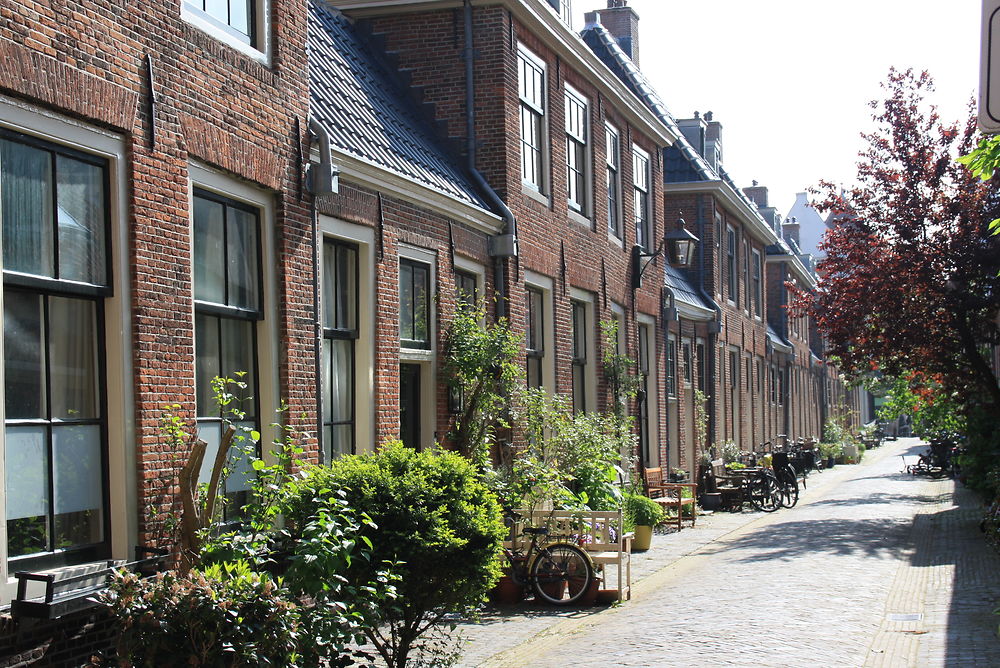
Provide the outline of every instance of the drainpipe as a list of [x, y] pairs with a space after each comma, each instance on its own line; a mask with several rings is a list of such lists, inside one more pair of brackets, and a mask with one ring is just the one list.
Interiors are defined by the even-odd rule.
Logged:
[[[312, 274], [311, 288], [314, 311], [313, 323], [314, 331], [314, 396], [322, 398], [322, 371], [321, 367], [322, 351], [321, 345], [322, 333], [322, 324], [320, 318], [319, 300], [320, 296], [319, 281], [320, 253], [318, 234], [317, 196], [328, 190], [336, 191], [336, 174], [340, 171], [332, 164], [330, 136], [324, 127], [314, 118], [310, 116], [308, 124], [309, 129], [320, 148], [320, 165], [309, 164], [307, 174], [307, 187], [313, 196], [310, 207], [311, 213]], [[317, 405], [316, 420], [317, 435], [322, 435], [322, 408], [321, 403]], [[316, 187], [326, 183], [327, 189]]]
[[474, 89], [474, 65], [475, 53], [473, 41], [473, 13], [471, 0], [464, 0], [464, 41], [466, 121], [467, 145], [467, 168], [473, 180], [494, 207], [500, 212], [505, 225], [501, 234], [489, 238], [488, 245], [489, 254], [494, 260], [494, 284], [498, 299], [496, 313], [498, 319], [507, 315], [508, 309], [505, 275], [505, 259], [518, 257], [518, 245], [516, 220], [512, 212], [478, 170], [476, 166], [476, 148]]
[[[699, 255], [698, 290], [703, 299], [712, 305], [716, 313], [715, 332], [710, 332], [708, 344], [706, 347], [708, 367], [708, 388], [713, 394], [708, 404], [708, 434], [710, 443], [715, 441], [717, 426], [716, 402], [718, 398], [715, 394], [716, 378], [717, 372], [716, 368], [718, 335], [722, 328], [722, 315], [721, 308], [707, 292], [705, 286], [705, 242], [698, 243]], [[698, 235], [701, 240], [705, 240], [704, 196], [699, 196], [697, 210]]]

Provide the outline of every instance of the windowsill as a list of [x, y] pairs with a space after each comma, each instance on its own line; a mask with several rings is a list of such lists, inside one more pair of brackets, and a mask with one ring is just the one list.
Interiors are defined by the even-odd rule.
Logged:
[[522, 182], [522, 194], [523, 194], [547, 207], [550, 207], [550, 200], [548, 196], [542, 193], [526, 183]]
[[624, 242], [620, 237], [613, 233], [609, 231], [608, 234], [608, 238], [609, 242], [618, 247], [624, 250]]
[[569, 219], [575, 223], [579, 224], [588, 228], [589, 229], [593, 229], [593, 223], [590, 219], [583, 215], [578, 212], [571, 209], [568, 211], [568, 215]]
[[400, 348], [399, 357], [401, 361], [431, 362], [434, 358], [434, 351], [432, 350], [411, 348]]
[[214, 25], [186, 7], [182, 1], [181, 8], [181, 19], [212, 37], [267, 67], [271, 66], [271, 59], [269, 45], [265, 44], [265, 49], [261, 50], [243, 42]]

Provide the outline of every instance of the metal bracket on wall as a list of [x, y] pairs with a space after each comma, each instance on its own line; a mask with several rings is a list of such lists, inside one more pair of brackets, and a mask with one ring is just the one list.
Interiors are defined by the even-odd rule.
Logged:
[[377, 192], [378, 224], [378, 238], [379, 260], [380, 262], [384, 260], [384, 225], [383, 200], [381, 192]]
[[561, 276], [563, 294], [567, 294], [567, 270], [564, 241], [560, 240], [560, 254]]
[[454, 236], [453, 231], [453, 224], [449, 219], [448, 226], [448, 239], [450, 258], [452, 270], [453, 272], [456, 271], [455, 256], [456, 255], [455, 248]]
[[155, 81], [152, 54], [146, 53], [146, 70], [148, 90], [147, 106], [149, 118], [149, 147], [151, 151], [155, 151], [156, 139], [156, 109], [158, 102], [158, 98], [155, 87]]

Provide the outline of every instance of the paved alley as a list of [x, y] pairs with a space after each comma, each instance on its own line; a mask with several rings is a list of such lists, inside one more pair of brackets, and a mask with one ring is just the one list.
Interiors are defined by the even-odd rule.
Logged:
[[975, 497], [948, 479], [931, 480], [902, 473], [904, 455], [912, 462], [923, 448], [915, 439], [900, 439], [868, 453], [859, 466], [841, 466], [811, 477], [797, 507], [772, 514], [719, 514], [700, 520], [696, 528], [658, 537], [651, 551], [636, 557], [633, 600], [617, 608], [557, 611], [521, 606], [487, 612], [479, 623], [458, 627], [469, 640], [461, 666], [801, 666], [805, 667], [1000, 666], [1000, 643], [995, 635], [1000, 617], [991, 613], [1000, 603], [1000, 559], [984, 544], [977, 527], [981, 511]]

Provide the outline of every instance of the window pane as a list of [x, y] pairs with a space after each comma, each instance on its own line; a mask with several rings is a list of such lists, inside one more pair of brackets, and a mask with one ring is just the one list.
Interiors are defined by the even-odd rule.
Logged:
[[0, 196], [0, 214], [3, 218], [3, 267], [8, 270], [54, 278], [52, 226], [52, 174], [51, 153], [0, 138]]
[[47, 452], [45, 444], [47, 428], [38, 426], [14, 427], [8, 426], [5, 431], [6, 437], [6, 507], [8, 556], [12, 557], [44, 551], [48, 549], [47, 520], [49, 507], [47, 498], [49, 489]]
[[414, 266], [414, 339], [423, 342], [429, 341], [429, 297], [427, 289], [428, 277], [428, 271], [424, 265]]
[[194, 249], [195, 299], [225, 305], [225, 274], [224, 231], [224, 207], [221, 203], [195, 196], [194, 201]]
[[253, 409], [256, 392], [254, 387], [255, 369], [255, 350], [253, 334], [254, 321], [225, 318], [220, 318], [221, 334], [221, 373], [231, 378], [236, 378], [237, 372], [246, 372], [241, 379], [249, 385], [245, 391], [244, 400], [240, 408], [250, 415], [256, 414]]
[[96, 425], [53, 426], [53, 448], [54, 530], [55, 548], [101, 542], [103, 538], [103, 505], [101, 443], [100, 427]]
[[324, 246], [323, 265], [322, 269], [323, 275], [322, 290], [323, 312], [323, 327], [329, 329], [334, 328], [336, 321], [336, 313], [338, 306], [337, 299], [338, 295], [337, 286], [338, 277], [337, 266], [337, 245], [327, 242]]
[[61, 155], [57, 158], [58, 225], [59, 243], [59, 278], [103, 285], [107, 283], [106, 273], [105, 240], [106, 206], [104, 189], [105, 177], [103, 168]]
[[352, 425], [337, 425], [327, 428], [328, 440], [330, 451], [333, 458], [352, 453], [353, 433]]
[[228, 24], [229, 20], [229, 15], [228, 0], [204, 0], [204, 11], [224, 24]]
[[331, 344], [330, 353], [330, 395], [328, 421], [333, 422], [348, 421], [352, 419], [353, 407], [352, 397], [353, 355], [353, 342], [349, 340], [327, 340]]
[[229, 0], [229, 8], [230, 12], [229, 21], [229, 25], [236, 30], [245, 35], [250, 36], [251, 32], [251, 13], [250, 0]]
[[52, 418], [100, 418], [98, 404], [96, 305], [91, 301], [87, 300], [53, 297], [48, 300], [50, 329], [49, 344]]
[[357, 287], [356, 283], [357, 269], [357, 249], [340, 244], [337, 248], [338, 266], [338, 285], [336, 317], [336, 328], [350, 330], [356, 329], [356, 319]]
[[235, 207], [226, 207], [228, 215], [228, 233], [226, 253], [228, 265], [228, 305], [250, 310], [258, 310], [258, 270], [257, 215]]
[[414, 275], [413, 266], [404, 262], [400, 262], [400, 336], [403, 341], [414, 339], [414, 304], [413, 285]]
[[195, 322], [196, 384], [196, 394], [197, 414], [202, 417], [219, 416], [219, 410], [211, 386], [211, 380], [222, 373], [220, 361], [221, 357], [219, 346], [219, 318], [196, 312]]
[[36, 418], [47, 418], [43, 350], [43, 301], [40, 296], [7, 289], [4, 294], [5, 407], [7, 419]]

